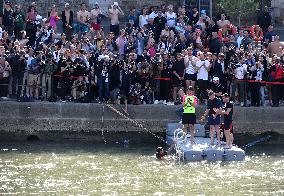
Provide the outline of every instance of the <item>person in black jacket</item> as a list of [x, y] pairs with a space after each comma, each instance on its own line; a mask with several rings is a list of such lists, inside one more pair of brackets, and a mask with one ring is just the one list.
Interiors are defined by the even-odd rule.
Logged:
[[211, 40], [209, 44], [209, 50], [212, 54], [213, 53], [219, 54], [221, 49], [221, 43], [218, 37], [218, 36], [217, 32], [212, 32], [212, 35]]
[[72, 40], [71, 39], [71, 37], [73, 33], [73, 12], [74, 11], [70, 10], [70, 6], [69, 3], [67, 3], [65, 4], [65, 8], [62, 12], [62, 15], [61, 15], [63, 27], [63, 31], [66, 35], [68, 41]]
[[162, 30], [164, 30], [166, 22], [167, 22], [166, 18], [164, 17], [162, 11], [160, 10], [158, 11], [158, 15], [154, 20], [154, 25], [156, 28], [155, 35], [155, 39], [156, 43], [159, 41]]
[[26, 62], [25, 60], [24, 53], [19, 51], [19, 47], [17, 46], [15, 46], [15, 50], [11, 55], [9, 59], [9, 62], [12, 69], [12, 91], [10, 96], [13, 98], [19, 98], [23, 82], [23, 79], [26, 66]]

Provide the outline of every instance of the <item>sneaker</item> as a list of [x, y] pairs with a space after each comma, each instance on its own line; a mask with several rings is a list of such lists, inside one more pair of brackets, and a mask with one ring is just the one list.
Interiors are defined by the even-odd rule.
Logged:
[[155, 100], [154, 103], [154, 104], [158, 104], [159, 102], [159, 100]]
[[244, 106], [244, 102], [241, 102], [240, 106], [243, 107]]
[[166, 105], [167, 105], [167, 104], [166, 100], [163, 100], [163, 104]]

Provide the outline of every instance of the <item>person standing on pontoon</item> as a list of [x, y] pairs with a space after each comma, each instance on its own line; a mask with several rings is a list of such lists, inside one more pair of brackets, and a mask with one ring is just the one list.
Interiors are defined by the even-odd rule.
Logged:
[[194, 140], [195, 129], [196, 119], [195, 109], [197, 105], [197, 101], [198, 103], [196, 96], [194, 96], [194, 88], [191, 86], [189, 86], [186, 91], [186, 95], [184, 95], [183, 100], [183, 114], [182, 118], [183, 130], [184, 134], [183, 139], [185, 141], [188, 127], [190, 130], [190, 140], [192, 146], [195, 143]]
[[209, 97], [208, 103], [207, 104], [207, 108], [205, 111], [204, 115], [201, 117], [201, 121], [205, 121], [204, 120], [208, 114], [208, 123], [210, 126], [210, 145], [213, 146], [214, 144], [214, 136], [215, 130], [217, 133], [217, 139], [218, 141], [217, 146], [219, 146], [221, 145], [220, 140], [220, 129], [219, 129], [221, 122], [221, 117], [220, 115], [222, 111], [222, 104], [221, 100], [216, 97], [214, 92], [210, 90], [208, 93]]
[[230, 98], [228, 94], [226, 93], [222, 95], [222, 97], [224, 104], [223, 108], [222, 113], [224, 116], [224, 131], [226, 140], [226, 144], [225, 148], [231, 148], [233, 143], [233, 128], [232, 124], [233, 118], [233, 104], [230, 100]]

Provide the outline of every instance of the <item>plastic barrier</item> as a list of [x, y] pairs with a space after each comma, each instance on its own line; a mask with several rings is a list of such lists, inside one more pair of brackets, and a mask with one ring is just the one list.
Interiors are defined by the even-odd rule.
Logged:
[[243, 161], [245, 158], [245, 154], [244, 150], [241, 150], [243, 149], [232, 147], [234, 148], [229, 149], [225, 149], [224, 152], [225, 152], [224, 156], [224, 160], [231, 161]]
[[184, 154], [184, 160], [187, 161], [202, 161], [203, 159], [203, 151], [200, 149], [190, 149], [192, 150], [185, 151]]
[[208, 148], [203, 151], [204, 152], [205, 160], [212, 161], [222, 161], [224, 158], [224, 150], [220, 148]]

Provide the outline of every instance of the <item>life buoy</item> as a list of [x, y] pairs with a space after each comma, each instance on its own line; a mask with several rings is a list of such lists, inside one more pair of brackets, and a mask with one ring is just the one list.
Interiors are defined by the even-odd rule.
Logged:
[[237, 31], [237, 29], [234, 25], [230, 24], [228, 25], [227, 25], [223, 28], [219, 29], [218, 34], [218, 38], [219, 36], [220, 41], [227, 42], [229, 41], [229, 38], [226, 36], [228, 31], [230, 30], [231, 32], [231, 34], [236, 35]]

